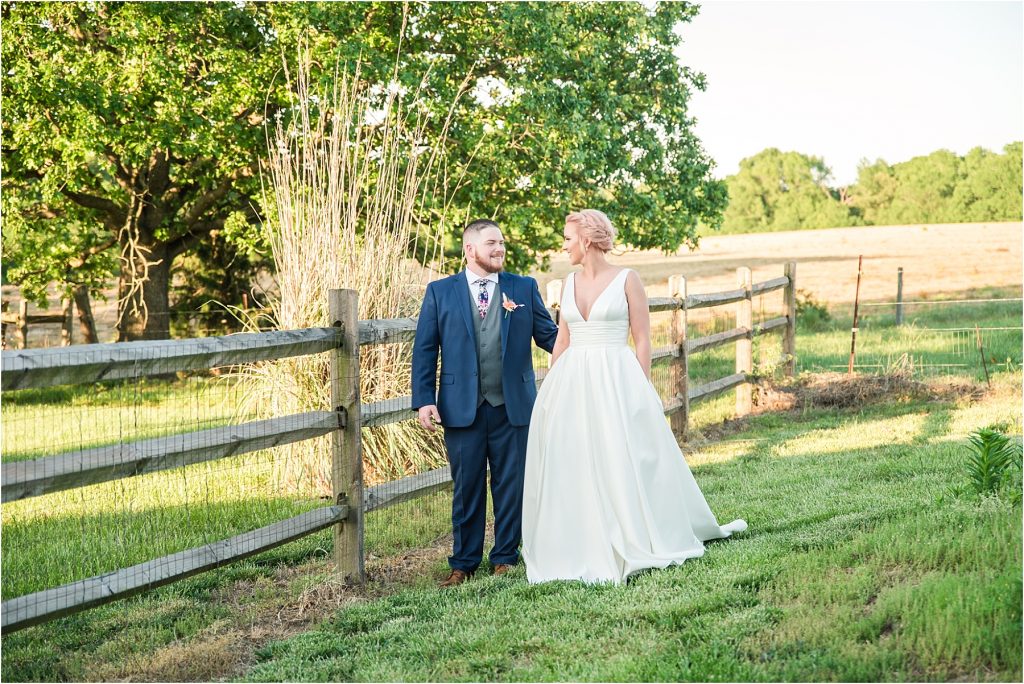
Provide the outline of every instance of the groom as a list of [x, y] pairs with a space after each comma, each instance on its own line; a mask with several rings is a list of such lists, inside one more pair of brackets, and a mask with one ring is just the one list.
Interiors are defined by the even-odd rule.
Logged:
[[[471, 222], [463, 231], [463, 249], [467, 270], [428, 285], [418, 321], [412, 360], [412, 405], [423, 428], [434, 432], [436, 422], [445, 427], [444, 437], [454, 485], [452, 512], [454, 547], [449, 560], [450, 574], [440, 587], [457, 586], [471, 577], [482, 561], [486, 507], [486, 476], [489, 463], [494, 516], [495, 543], [489, 557], [496, 575], [504, 574], [518, 561], [525, 459], [529, 421], [537, 391], [532, 363], [531, 337], [542, 348], [551, 352], [558, 330], [544, 306], [535, 279], [502, 272], [506, 247], [500, 227], [490, 219]], [[439, 351], [441, 362], [439, 389], [436, 383]]]

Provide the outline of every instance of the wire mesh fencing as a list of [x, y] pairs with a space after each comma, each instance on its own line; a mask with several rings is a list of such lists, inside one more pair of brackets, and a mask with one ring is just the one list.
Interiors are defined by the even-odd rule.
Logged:
[[387, 379], [374, 383], [363, 396], [362, 429], [365, 529], [365, 548], [368, 577], [372, 579], [394, 570], [411, 551], [444, 543], [444, 538], [451, 533], [451, 477], [443, 440], [443, 427], [431, 433], [420, 426], [411, 407], [411, 377], [412, 343], [404, 342], [384, 345], [363, 346], [361, 350], [361, 364], [388, 368]]
[[[995, 373], [1020, 371], [1022, 357], [1022, 300], [1018, 297], [953, 297], [901, 302], [901, 321], [897, 325], [896, 302], [862, 302], [855, 344], [851, 334], [837, 335], [836, 330], [852, 331], [852, 314], [844, 307], [832, 307], [825, 322], [807, 326], [801, 333], [803, 351], [800, 357], [800, 369], [813, 372], [840, 372], [848, 370], [852, 347], [855, 371], [867, 373], [906, 373], [918, 378], [950, 377], [973, 382], [984, 382]], [[814, 320], [820, 320], [823, 314], [816, 312]]]
[[[20, 627], [163, 584], [288, 544], [276, 553], [291, 558], [330, 553], [348, 580], [364, 580], [364, 561], [372, 572], [388, 573], [416, 548], [450, 545], [451, 481], [441, 431], [424, 431], [410, 409], [413, 319], [357, 321], [355, 292], [332, 291], [332, 311], [338, 308], [338, 327], [251, 333], [220, 337], [3, 352], [3, 573], [4, 625]], [[674, 370], [691, 342], [703, 345], [690, 382], [732, 380], [710, 394], [748, 382], [749, 372], [731, 373], [739, 368], [732, 340], [750, 340], [758, 349], [760, 334], [780, 326], [778, 294], [753, 295], [750, 290], [694, 296], [695, 315], [682, 316], [679, 299], [652, 298], [652, 344], [659, 359], [651, 377], [667, 405], [679, 402], [680, 374]], [[777, 358], [778, 341], [766, 336], [763, 357]], [[537, 366], [547, 368], [546, 353], [540, 351]], [[738, 303], [732, 315], [718, 303]], [[771, 289], [793, 286], [783, 277]], [[680, 324], [687, 320], [685, 348]]]
[[[67, 320], [60, 320], [67, 311], [58, 308], [44, 310], [31, 303], [26, 309], [27, 321], [21, 322], [22, 310], [20, 298], [4, 298], [3, 349], [47, 348], [90, 343], [87, 327], [78, 311], [72, 308]], [[273, 326], [269, 309], [212, 304], [201, 310], [175, 310], [149, 314], [149, 320], [165, 323], [170, 338], [181, 339], [216, 336], [252, 330], [271, 330]], [[89, 317], [98, 343], [109, 343], [117, 341], [119, 316], [116, 306], [106, 305], [96, 309]]]
[[326, 330], [301, 343], [294, 335], [254, 336], [4, 352], [2, 419], [3, 437], [2, 588], [5, 627], [20, 627], [201, 572], [305, 536], [343, 520], [345, 511], [324, 500], [322, 484], [312, 476], [324, 467], [309, 467], [308, 460], [330, 451], [315, 446], [340, 427], [338, 415], [330, 409], [286, 414], [256, 381], [255, 363], [230, 363], [232, 356], [283, 355], [331, 347], [334, 331]]

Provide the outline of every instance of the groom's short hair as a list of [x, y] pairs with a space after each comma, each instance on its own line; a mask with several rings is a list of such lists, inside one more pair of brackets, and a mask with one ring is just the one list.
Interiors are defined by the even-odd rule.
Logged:
[[495, 221], [488, 219], [478, 219], [471, 222], [464, 228], [462, 238], [464, 243], [466, 243], [472, 233], [478, 234], [485, 229], [493, 227], [501, 231], [500, 227]]

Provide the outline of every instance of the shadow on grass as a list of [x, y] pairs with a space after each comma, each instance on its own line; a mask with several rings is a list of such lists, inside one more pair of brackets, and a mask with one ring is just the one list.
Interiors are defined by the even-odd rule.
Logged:
[[[128, 679], [205, 681], [227, 677], [263, 640], [285, 636], [309, 628], [338, 606], [416, 586], [432, 586], [450, 546], [450, 492], [443, 491], [373, 513], [366, 518], [366, 547], [369, 584], [365, 589], [347, 587], [338, 581], [331, 558], [332, 531], [327, 529], [260, 554], [154, 590], [3, 636], [2, 680], [7, 681], [62, 681]], [[28, 552], [24, 545], [10, 547], [5, 528], [3, 556], [5, 582], [33, 569], [7, 564], [14, 554]], [[222, 537], [219, 532], [178, 539], [176, 544], [151, 553], [171, 552]], [[22, 531], [51, 539], [60, 536], [60, 527], [42, 522]], [[94, 517], [90, 524], [132, 525], [130, 514]], [[230, 506], [206, 506], [205, 517], [230, 517], [239, 511]], [[80, 561], [74, 574], [65, 575], [63, 581], [93, 573]], [[292, 502], [310, 508], [325, 505], [323, 501]], [[150, 559], [136, 548], [131, 563]], [[243, 531], [238, 520], [223, 536]], [[112, 569], [122, 562], [108, 562], [91, 566]], [[181, 515], [180, 510], [161, 512], [166, 516]], [[250, 528], [274, 521], [257, 520]]]

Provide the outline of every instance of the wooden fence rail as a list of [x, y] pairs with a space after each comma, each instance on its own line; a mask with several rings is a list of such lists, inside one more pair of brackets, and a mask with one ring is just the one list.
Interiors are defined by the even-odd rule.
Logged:
[[0, 323], [2, 330], [0, 337], [6, 338], [6, 331], [9, 326], [13, 327], [16, 333], [15, 342], [19, 348], [24, 349], [27, 345], [29, 326], [35, 324], [61, 324], [61, 346], [67, 346], [72, 343], [73, 331], [73, 301], [67, 298], [62, 300], [62, 308], [60, 312], [28, 313], [28, 301], [24, 299], [20, 300], [17, 312], [9, 312], [9, 302], [4, 300], [0, 309]]
[[5, 633], [74, 613], [167, 584], [274, 548], [344, 521], [350, 512], [346, 506], [330, 506], [311, 511], [240, 535], [152, 560], [144, 563], [46, 590], [4, 601], [2, 605], [2, 628]]
[[[326, 352], [331, 352], [332, 408], [324, 410], [2, 464], [2, 502], [173, 468], [332, 434], [334, 504], [227, 539], [70, 584], [5, 600], [0, 608], [3, 632], [17, 630], [166, 584], [272, 548], [331, 526], [334, 530], [334, 561], [348, 583], [364, 582], [363, 523], [366, 513], [405, 502], [451, 485], [451, 473], [447, 467], [363, 489], [360, 429], [413, 419], [409, 395], [363, 405], [359, 398], [359, 347], [413, 341], [416, 318], [357, 320], [357, 294], [350, 290], [332, 290], [329, 303], [333, 327], [242, 334], [198, 339], [106, 344], [2, 352], [2, 390], [10, 390], [158, 375]], [[740, 288], [725, 292], [687, 295], [685, 278], [674, 276], [669, 281], [669, 297], [649, 298], [650, 311], [671, 311], [672, 344], [653, 351], [652, 362], [671, 364], [674, 393], [663, 405], [675, 431], [684, 439], [690, 405], [736, 387], [738, 413], [749, 411], [749, 372], [752, 367], [751, 342], [754, 337], [782, 330], [784, 368], [792, 376], [795, 350], [795, 263], [788, 263], [783, 277], [751, 284], [748, 269], [738, 270]], [[696, 386], [689, 386], [688, 356], [732, 343], [737, 345], [736, 373]], [[687, 340], [687, 314], [690, 310], [737, 304], [735, 329]], [[750, 314], [752, 297], [783, 288], [786, 314], [754, 326]], [[536, 381], [542, 384], [546, 369], [539, 369]], [[548, 293], [561, 291], [557, 284]]]
[[312, 354], [331, 350], [338, 346], [341, 332], [332, 327], [255, 333], [242, 333], [224, 336], [187, 339], [80, 345], [70, 348], [50, 348], [4, 351], [0, 363], [0, 389], [7, 390], [44, 387], [69, 384], [85, 384], [103, 380], [134, 378], [233, 365]]
[[127, 443], [69, 452], [54, 456], [2, 464], [2, 503], [63, 490], [170, 469], [292, 443], [335, 432], [345, 427], [344, 415], [338, 412], [316, 411]]

